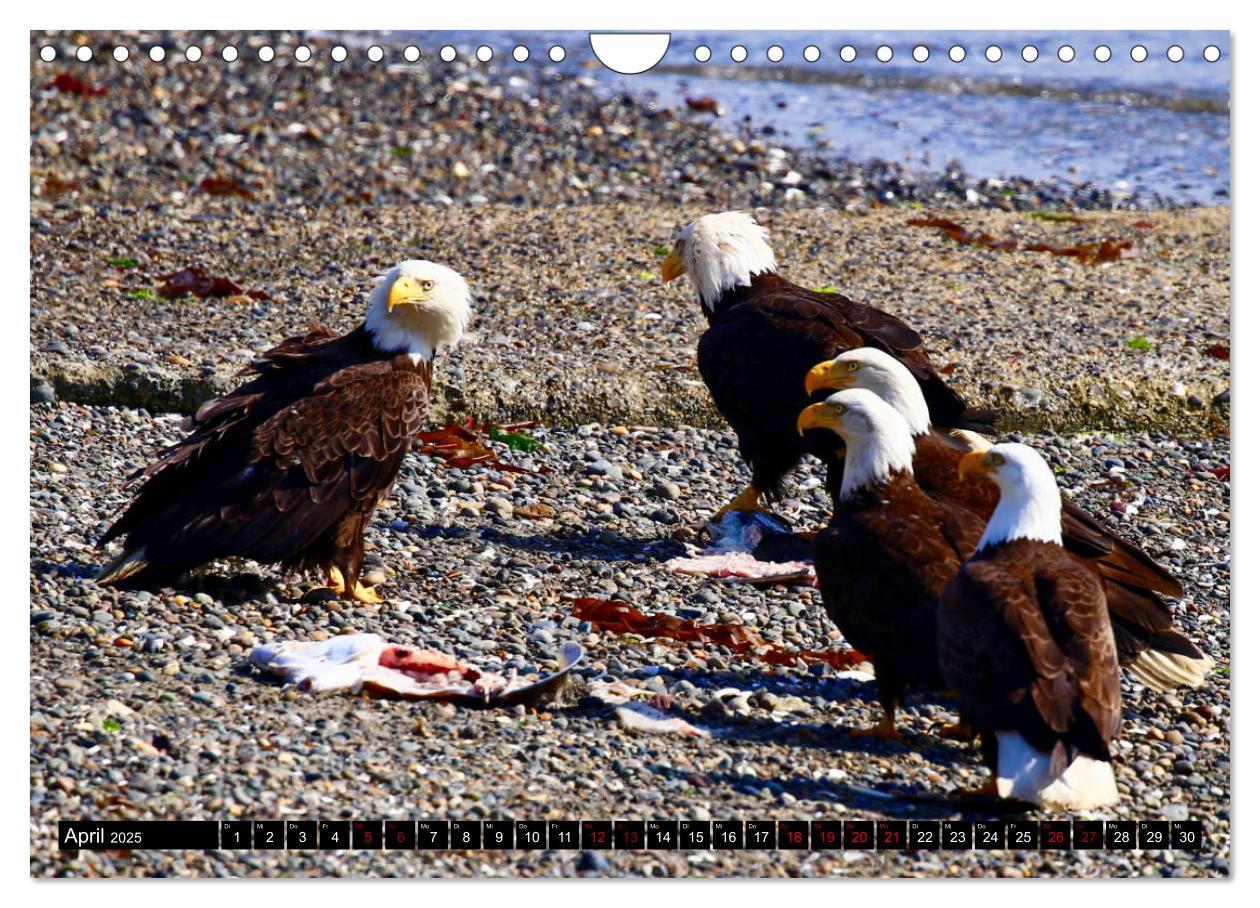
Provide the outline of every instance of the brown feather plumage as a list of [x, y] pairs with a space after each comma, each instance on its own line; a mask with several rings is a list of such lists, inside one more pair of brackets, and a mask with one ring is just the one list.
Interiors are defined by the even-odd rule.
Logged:
[[926, 495], [907, 472], [899, 472], [884, 483], [837, 502], [830, 523], [815, 539], [815, 565], [824, 606], [849, 643], [872, 659], [882, 704], [891, 714], [908, 684], [941, 685], [937, 658], [936, 615], [941, 592], [976, 546], [984, 530], [984, 523], [969, 511], [942, 503]]
[[[413, 438], [421, 432], [429, 398], [430, 364], [379, 352], [363, 326], [341, 337], [317, 324], [304, 335], [286, 339], [242, 371], [250, 379], [231, 394], [204, 404], [192, 419], [189, 434], [134, 477], [142, 482], [133, 501], [100, 542], [125, 538], [124, 553], [114, 563], [128, 566], [126, 577], [108, 567], [99, 580], [144, 585], [167, 581], [196, 566], [221, 557], [238, 556], [300, 568], [338, 568], [352, 590], [362, 568], [364, 527], [391, 487]], [[143, 552], [144, 568], [134, 569], [134, 554]]]
[[709, 326], [698, 342], [698, 368], [717, 408], [738, 436], [740, 454], [752, 469], [754, 485], [772, 495], [779, 493], [784, 476], [809, 452], [825, 463], [832, 490], [839, 486], [843, 458], [837, 455], [837, 442], [833, 434], [814, 430], [801, 437], [795, 429], [795, 417], [810, 401], [804, 391], [804, 375], [819, 362], [861, 345], [879, 348], [902, 361], [919, 382], [936, 425], [991, 429], [994, 414], [980, 414], [980, 424], [970, 421], [976, 414], [933, 368], [917, 332], [892, 315], [854, 301], [839, 293], [820, 293], [801, 288], [770, 271], [751, 277], [751, 285], [728, 290], [708, 314]]
[[1096, 759], [1110, 759], [1109, 743], [1120, 729], [1121, 707], [1117, 654], [1102, 588], [1096, 574], [1055, 544], [1021, 539], [989, 547], [966, 562], [942, 593], [938, 630], [940, 667], [943, 679], [958, 694], [962, 719], [984, 733], [1013, 729], [1044, 754], [1065, 750], [1067, 759], [1079, 752]]
[[[1138, 548], [1098, 524], [1087, 512], [1066, 499], [1061, 499], [1063, 544], [1068, 554], [1095, 573], [1101, 580], [1122, 663], [1129, 663], [1150, 648], [1196, 658], [1203, 656], [1194, 644], [1176, 629], [1170, 607], [1160, 595], [1181, 598], [1185, 594], [1178, 580]], [[946, 432], [934, 429], [917, 437], [914, 464], [915, 479], [924, 491], [941, 501], [966, 508], [987, 522], [998, 502], [997, 486], [974, 477], [959, 478], [957, 464], [969, 449]]]

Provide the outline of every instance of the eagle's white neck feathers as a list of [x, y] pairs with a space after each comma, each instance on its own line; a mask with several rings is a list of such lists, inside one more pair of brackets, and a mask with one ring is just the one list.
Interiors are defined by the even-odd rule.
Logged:
[[904, 470], [912, 474], [915, 445], [908, 424], [893, 408], [870, 391], [863, 389], [850, 389], [833, 394], [826, 402], [831, 405], [843, 407], [839, 432], [846, 445], [843, 477], [839, 497], [842, 501], [851, 497], [863, 489], [886, 482], [892, 473]]
[[1002, 455], [1004, 462], [991, 477], [1000, 490], [1000, 498], [978, 546], [978, 551], [1010, 540], [1025, 539], [1062, 545], [1061, 522], [1061, 496], [1052, 471], [1040, 455], [1026, 445], [1011, 443], [993, 445], [988, 451]]
[[682, 246], [681, 256], [687, 276], [695, 288], [706, 310], [711, 312], [724, 293], [739, 286], [750, 286], [752, 277], [765, 272], [775, 272], [777, 268], [774, 254], [768, 242], [768, 233], [748, 214], [733, 211], [704, 216], [683, 229], [677, 237]]
[[892, 356], [876, 348], [865, 347], [845, 352], [836, 358], [837, 362], [845, 363], [856, 362], [859, 368], [852, 372], [854, 388], [862, 388], [871, 391], [893, 407], [909, 425], [914, 436], [926, 434], [931, 428], [930, 412], [920, 385], [906, 366]]
[[[465, 280], [454, 270], [432, 262], [421, 260], [410, 260], [402, 263], [385, 274], [369, 296], [365, 326], [377, 348], [385, 353], [408, 353], [415, 363], [418, 358], [430, 362], [437, 350], [454, 346], [463, 335], [471, 315], [471, 293]], [[397, 306], [390, 312], [389, 301], [391, 287], [402, 276], [433, 281], [433, 287], [428, 301], [422, 304]]]

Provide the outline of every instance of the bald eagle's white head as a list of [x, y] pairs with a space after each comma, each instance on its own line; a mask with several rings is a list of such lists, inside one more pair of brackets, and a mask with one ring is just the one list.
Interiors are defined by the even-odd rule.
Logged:
[[711, 312], [724, 293], [736, 287], [750, 285], [752, 277], [760, 273], [777, 271], [775, 256], [768, 242], [768, 232], [749, 215], [742, 212], [732, 211], [703, 216], [681, 230], [663, 264], [662, 277], [667, 283], [685, 272], [698, 294], [704, 307]]
[[371, 293], [365, 324], [377, 348], [385, 352], [410, 354], [430, 361], [437, 350], [454, 346], [463, 334], [471, 315], [471, 293], [463, 277], [448, 267], [425, 260], [406, 260], [387, 272]]
[[990, 519], [977, 550], [1015, 539], [1025, 539], [1062, 544], [1061, 525], [1061, 495], [1051, 468], [1036, 451], [1026, 445], [1017, 443], [1000, 443], [982, 451], [969, 452], [958, 463], [959, 478], [970, 476], [984, 477], [996, 484], [1000, 493], [999, 502]]
[[827, 429], [842, 437], [846, 446], [843, 477], [839, 496], [842, 501], [861, 490], [887, 481], [892, 473], [903, 471], [912, 473], [915, 444], [909, 425], [893, 407], [871, 391], [863, 389], [848, 389], [832, 394], [826, 401], [808, 406], [798, 416], [797, 427], [801, 434], [810, 429]]
[[889, 354], [871, 347], [862, 347], [846, 351], [833, 359], [814, 366], [806, 376], [805, 385], [807, 395], [819, 389], [841, 390], [848, 388], [859, 388], [872, 391], [895, 408], [910, 426], [915, 436], [927, 433], [931, 427], [929, 408], [917, 380], [905, 365]]

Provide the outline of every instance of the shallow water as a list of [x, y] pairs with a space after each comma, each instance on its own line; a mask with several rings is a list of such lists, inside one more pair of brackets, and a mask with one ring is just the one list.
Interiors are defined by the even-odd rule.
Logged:
[[[725, 116], [719, 123], [730, 132], [763, 132], [771, 142], [798, 147], [828, 146], [831, 153], [860, 161], [879, 159], [930, 172], [956, 161], [969, 176], [984, 178], [1022, 177], [1093, 185], [1121, 194], [1158, 195], [1171, 204], [1228, 204], [1230, 192], [1230, 46], [1228, 32], [676, 32], [660, 68], [639, 76], [620, 76], [594, 64], [586, 32], [485, 32], [411, 33], [425, 49], [451, 42], [463, 57], [481, 43], [493, 48], [498, 66], [535, 65], [551, 45], [562, 45], [568, 53], [560, 68], [587, 73], [606, 89], [656, 97], [663, 106], [681, 107], [684, 97], [709, 96], [721, 102]], [[534, 64], [512, 62], [510, 49], [520, 42], [530, 49]], [[702, 67], [692, 55], [698, 43], [711, 49], [711, 58]], [[947, 52], [956, 43], [968, 51], [964, 63], [951, 62]], [[744, 64], [731, 63], [729, 52], [737, 44], [749, 51]], [[822, 52], [818, 62], [806, 63], [801, 51], [812, 43]], [[914, 62], [910, 51], [921, 43], [930, 49], [927, 62]], [[880, 44], [893, 48], [893, 60], [881, 64], [874, 55]], [[1002, 60], [990, 63], [983, 55], [990, 44], [1003, 48]], [[1109, 63], [1096, 62], [1093, 50], [1102, 44], [1112, 49]], [[1186, 52], [1180, 63], [1169, 62], [1165, 53], [1175, 43]], [[1064, 64], [1056, 55], [1063, 44], [1075, 48], [1075, 60]], [[784, 49], [781, 63], [768, 62], [765, 51], [774, 44]], [[1037, 46], [1039, 59], [1031, 64], [1020, 58], [1022, 47]], [[1207, 63], [1202, 53], [1209, 44], [1221, 49], [1220, 60]], [[1135, 44], [1147, 48], [1148, 58], [1139, 64], [1129, 57]], [[857, 51], [852, 63], [841, 60], [838, 49], [847, 43]]]

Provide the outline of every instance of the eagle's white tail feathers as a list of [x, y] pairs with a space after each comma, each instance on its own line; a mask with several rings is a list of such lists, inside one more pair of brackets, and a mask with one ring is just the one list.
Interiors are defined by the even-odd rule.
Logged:
[[1132, 676], [1148, 687], [1160, 693], [1168, 693], [1178, 687], [1196, 688], [1202, 685], [1215, 664], [1213, 659], [1206, 655], [1197, 659], [1178, 654], [1147, 650], [1142, 653], [1126, 667]]
[[145, 569], [149, 563], [145, 558], [146, 549], [142, 547], [135, 551], [125, 551], [103, 567], [96, 579], [97, 584], [106, 585], [121, 582]]
[[1036, 803], [1043, 806], [1066, 811], [1077, 811], [1101, 807], [1117, 802], [1119, 797], [1111, 764], [1079, 754], [1064, 771], [1056, 776], [1052, 771], [1051, 755], [1038, 751], [1016, 732], [997, 732], [998, 752], [997, 783], [999, 796]]

